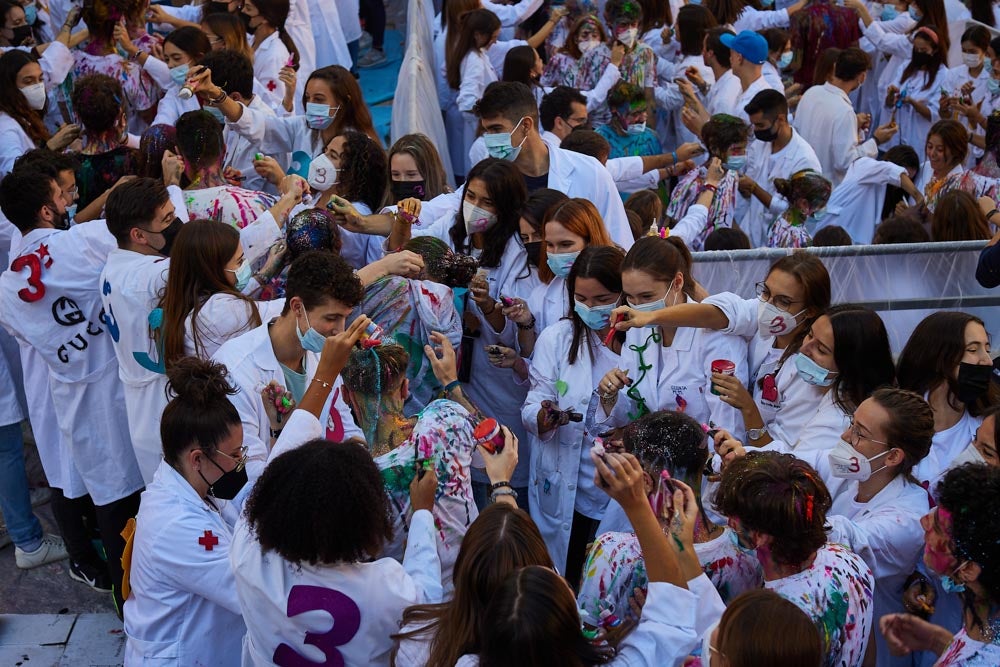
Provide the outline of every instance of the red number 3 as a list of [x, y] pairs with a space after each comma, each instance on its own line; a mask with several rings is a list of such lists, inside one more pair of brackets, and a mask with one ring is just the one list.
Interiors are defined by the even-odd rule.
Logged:
[[273, 662], [281, 667], [311, 667], [317, 665], [332, 667], [344, 667], [345, 661], [341, 653], [336, 647], [345, 645], [356, 635], [360, 625], [361, 616], [359, 607], [352, 599], [340, 592], [316, 586], [298, 585], [292, 587], [288, 598], [287, 613], [288, 617], [293, 617], [308, 611], [321, 610], [330, 614], [333, 619], [333, 627], [325, 633], [306, 632], [304, 643], [318, 647], [324, 654], [325, 660], [319, 664], [298, 653], [294, 648], [282, 642], [277, 648], [272, 658]]
[[860, 471], [859, 459], [856, 457], [851, 457], [850, 462], [851, 464], [849, 470], [850, 472], [855, 473]]
[[17, 272], [27, 267], [30, 272], [27, 280], [29, 286], [18, 291], [19, 298], [26, 302], [31, 303], [38, 301], [44, 297], [46, 289], [41, 280], [41, 263], [39, 257], [35, 254], [27, 254], [19, 257], [14, 260], [11, 265], [11, 270]]

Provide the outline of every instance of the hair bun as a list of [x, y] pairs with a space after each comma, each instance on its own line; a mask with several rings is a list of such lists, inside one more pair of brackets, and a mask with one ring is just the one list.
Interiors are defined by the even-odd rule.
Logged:
[[228, 371], [223, 364], [186, 355], [168, 366], [167, 371], [169, 395], [183, 401], [199, 405], [204, 405], [220, 400], [227, 400], [226, 397], [238, 391], [228, 382]]

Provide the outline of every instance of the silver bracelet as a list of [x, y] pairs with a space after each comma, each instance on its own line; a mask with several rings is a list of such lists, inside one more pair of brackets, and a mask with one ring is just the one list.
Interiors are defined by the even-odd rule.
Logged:
[[511, 488], [503, 487], [494, 491], [490, 495], [490, 502], [495, 503], [498, 497], [503, 496], [511, 496], [515, 501], [518, 496], [517, 492]]

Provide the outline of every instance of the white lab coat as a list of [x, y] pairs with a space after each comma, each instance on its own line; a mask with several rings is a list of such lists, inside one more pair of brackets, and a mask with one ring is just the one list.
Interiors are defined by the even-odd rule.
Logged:
[[[198, 313], [197, 329], [199, 350], [195, 345], [193, 317], [190, 313], [185, 321], [184, 334], [185, 354], [208, 359], [227, 341], [249, 331], [253, 328], [251, 324], [252, 311], [246, 301], [227, 293], [215, 293], [202, 306]], [[262, 322], [266, 322], [280, 315], [285, 303], [284, 299], [255, 302]]]
[[790, 24], [789, 14], [786, 9], [774, 10], [759, 10], [747, 5], [740, 13], [732, 25], [733, 30], [738, 34], [744, 30], [757, 31], [769, 28], [787, 28]]
[[734, 107], [728, 111], [722, 111], [722, 113], [729, 113], [738, 117], [749, 125], [750, 124], [749, 117], [745, 110], [745, 108], [758, 93], [764, 90], [772, 89], [772, 87], [762, 75], [756, 79], [744, 90], [741, 82], [737, 79], [739, 86], [739, 92], [736, 99]]
[[328, 39], [335, 39], [336, 32], [322, 32], [325, 27], [325, 22], [313, 28], [312, 9], [308, 0], [290, 0], [289, 7], [289, 12], [285, 22], [285, 31], [296, 48], [299, 54], [298, 63], [299, 67], [293, 106], [293, 112], [298, 113], [304, 113], [302, 98], [309, 74], [320, 67], [336, 63], [331, 59], [318, 60], [317, 55], [317, 42], [316, 37], [322, 35]]
[[[255, 154], [262, 151], [259, 146], [236, 131], [230, 123], [225, 125], [223, 138], [226, 148], [226, 154], [224, 165], [231, 167], [239, 171], [245, 179], [242, 184], [243, 189], [266, 192], [272, 194], [278, 194], [277, 188], [254, 170], [253, 162]], [[246, 107], [255, 111], [266, 117], [275, 117], [275, 111], [268, 106], [261, 95], [255, 94]], [[289, 154], [280, 152], [272, 156], [284, 167], [289, 164]]]
[[31, 140], [14, 118], [5, 113], [0, 112], [0, 178], [4, 177], [12, 170], [15, 160], [28, 151], [37, 147]]
[[[36, 229], [26, 233], [10, 270], [0, 274], [0, 323], [20, 341], [36, 350], [48, 368], [50, 389], [61, 436], [60, 464], [68, 477], [71, 464], [78, 470], [96, 506], [106, 505], [138, 491], [143, 485], [130, 440], [122, 386], [108, 329], [113, 325], [105, 315], [99, 296], [99, 275], [115, 242], [103, 221], [96, 221], [66, 230]], [[67, 497], [80, 497], [79, 489], [70, 489]]]
[[952, 461], [970, 444], [983, 420], [979, 417], [974, 417], [967, 410], [954, 426], [934, 434], [930, 451], [926, 457], [913, 469], [913, 476], [932, 493], [936, 495], [936, 486], [940, 480], [951, 466]]
[[804, 169], [811, 169], [820, 172], [822, 167], [811, 145], [793, 129], [792, 137], [788, 144], [776, 153], [772, 153], [773, 143], [761, 141], [752, 141], [747, 150], [747, 163], [746, 174], [772, 196], [771, 205], [767, 208], [754, 196], [749, 197], [749, 205], [739, 227], [750, 237], [752, 247], [764, 247], [766, 243], [769, 226], [776, 216], [784, 212], [788, 204], [775, 190], [773, 182], [775, 178], [788, 178], [793, 174]]
[[349, 666], [388, 665], [393, 643], [389, 636], [397, 631], [404, 609], [410, 605], [440, 602], [442, 596], [440, 564], [435, 544], [434, 518], [428, 510], [419, 510], [412, 515], [403, 564], [391, 558], [331, 565], [287, 562], [279, 554], [263, 552], [244, 516], [237, 524], [230, 553], [230, 558], [247, 630], [243, 646], [243, 665], [255, 667], [274, 664], [275, 652], [281, 644], [293, 655], [286, 664], [340, 664]]
[[132, 590], [124, 606], [126, 641], [125, 665], [133, 666], [240, 665], [240, 654], [245, 628], [236, 592], [235, 579], [229, 559], [233, 528], [209, 500], [201, 498], [187, 480], [165, 461], [161, 461], [153, 481], [143, 493], [137, 518], [129, 580]]
[[737, 116], [737, 101], [742, 93], [742, 85], [731, 69], [727, 69], [710, 88], [706, 96], [705, 107], [709, 114], [728, 113]]
[[793, 125], [797, 132], [813, 147], [824, 174], [836, 188], [842, 181], [850, 165], [861, 156], [872, 158], [877, 157], [878, 147], [874, 138], [860, 143], [857, 115], [849, 98], [843, 90], [829, 83], [807, 89], [801, 98]]
[[[473, 167], [468, 157], [469, 151], [477, 135], [479, 120], [473, 109], [489, 84], [498, 80], [498, 75], [486, 53], [478, 49], [474, 49], [465, 55], [460, 65], [460, 85], [454, 103], [446, 109], [446, 129], [450, 129], [448, 139], [453, 167], [461, 164], [464, 175]], [[457, 159], [463, 155], [461, 162]]]
[[[835, 498], [827, 519], [831, 527], [829, 541], [843, 543], [862, 558], [872, 571], [875, 581], [873, 614], [875, 619], [891, 613], [905, 613], [902, 598], [905, 581], [915, 569], [921, 556], [924, 542], [920, 520], [930, 509], [928, 491], [899, 475], [865, 504], [857, 502], [858, 481], [849, 482], [845, 492]], [[892, 657], [881, 633], [875, 633], [878, 654], [877, 664], [892, 667], [903, 667], [910, 664], [911, 657]]]
[[[903, 72], [909, 59], [906, 60], [891, 83], [901, 91], [905, 89], [908, 97], [921, 102], [929, 109], [931, 117], [927, 120], [910, 105], [904, 103], [896, 112], [896, 121], [900, 130], [882, 146], [886, 150], [897, 145], [907, 145], [918, 148], [925, 144], [927, 135], [931, 127], [939, 118], [939, 106], [941, 90], [947, 71], [943, 66], [932, 76], [928, 77], [927, 73], [922, 71], [912, 75], [905, 83], [901, 80]], [[932, 82], [926, 88], [928, 80]]]
[[[261, 474], [270, 449], [270, 424], [259, 392], [272, 380], [285, 387], [283, 372], [273, 350], [268, 332], [269, 320], [260, 326], [223, 344], [212, 359], [225, 365], [229, 371], [231, 383], [239, 390], [230, 399], [239, 412], [243, 426], [244, 445], [248, 447], [247, 471], [251, 481], [256, 480]], [[354, 437], [364, 440], [364, 435], [357, 426], [343, 397], [342, 380], [338, 376], [323, 410], [327, 439], [342, 441]], [[305, 370], [307, 387], [319, 362], [318, 354], [305, 352]]]
[[540, 283], [531, 293], [527, 301], [529, 309], [536, 319], [536, 330], [541, 332], [567, 316], [569, 311], [569, 297], [565, 280], [554, 276], [548, 284]]
[[590, 347], [596, 336], [588, 329], [575, 363], [570, 364], [568, 358], [573, 336], [572, 320], [562, 320], [541, 332], [535, 345], [531, 369], [531, 386], [521, 410], [521, 420], [531, 442], [531, 460], [528, 491], [530, 513], [544, 539], [556, 568], [561, 572], [565, 572], [582, 452], [591, 448], [597, 433], [586, 418], [581, 422], [570, 422], [542, 435], [538, 434], [537, 417], [543, 400], [549, 400], [561, 410], [572, 409], [586, 417], [592, 401], [597, 401], [594, 391], [593, 364]]
[[868, 157], [860, 157], [850, 165], [842, 182], [834, 188], [826, 206], [826, 214], [812, 231], [813, 235], [822, 228], [833, 225], [838, 225], [848, 232], [855, 244], [870, 244], [876, 227], [881, 221], [881, 214], [885, 201], [887, 185], [901, 186], [901, 175], [906, 174], [906, 168], [887, 161], [881, 161]]
[[[321, 0], [308, 0], [308, 7], [315, 49], [314, 66], [340, 65], [346, 69], [351, 69], [352, 63], [338, 13], [330, 10], [329, 6]], [[302, 53], [302, 45], [293, 37], [298, 48]], [[300, 71], [305, 72], [301, 67]]]
[[254, 51], [254, 76], [265, 87], [264, 100], [268, 106], [277, 111], [281, 108], [285, 93], [285, 85], [279, 78], [280, 69], [288, 63], [290, 53], [287, 48], [281, 40], [279, 34], [276, 32], [266, 37]]
[[[319, 130], [310, 129], [304, 115], [280, 116], [273, 113], [268, 114], [251, 106], [244, 106], [242, 116], [235, 122], [226, 121], [226, 133], [231, 130], [249, 142], [247, 148], [248, 154], [259, 152], [276, 158], [280, 162], [287, 154], [290, 160], [282, 165], [289, 172], [298, 174], [306, 177], [312, 159], [324, 151], [325, 147]], [[260, 102], [267, 105], [266, 99]]]

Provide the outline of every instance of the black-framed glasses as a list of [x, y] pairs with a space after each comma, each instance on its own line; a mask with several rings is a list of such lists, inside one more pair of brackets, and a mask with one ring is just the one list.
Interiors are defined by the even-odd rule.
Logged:
[[890, 448], [894, 446], [887, 442], [878, 440], [862, 434], [858, 431], [857, 425], [853, 416], [851, 416], [849, 423], [850, 423], [849, 430], [851, 437], [850, 444], [854, 447], [856, 447], [862, 439], [878, 444], [882, 444]]
[[762, 281], [755, 284], [755, 293], [757, 298], [764, 302], [769, 302], [781, 310], [785, 311], [789, 311], [793, 304], [799, 303], [803, 303], [803, 300], [796, 300], [784, 295], [772, 295], [765, 282]]

